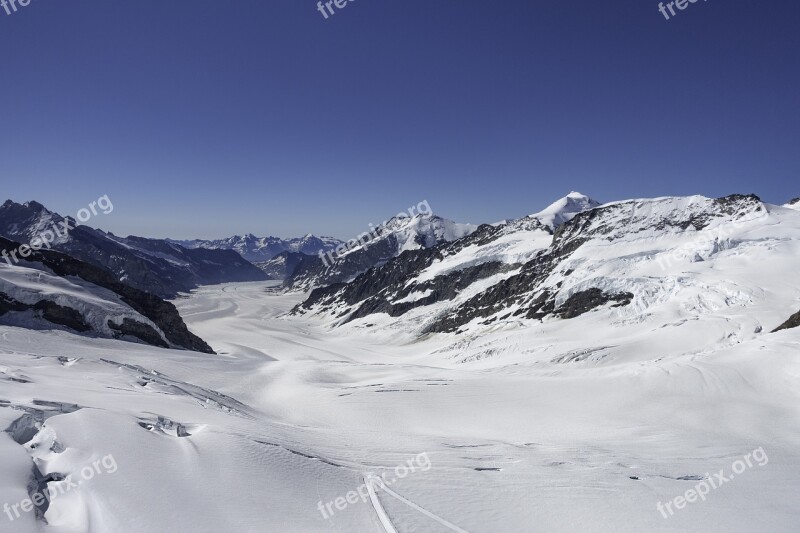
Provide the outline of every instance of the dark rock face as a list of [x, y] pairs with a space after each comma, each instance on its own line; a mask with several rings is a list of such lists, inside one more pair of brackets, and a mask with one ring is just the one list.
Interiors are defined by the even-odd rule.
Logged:
[[41, 312], [43, 318], [50, 322], [68, 327], [79, 332], [85, 332], [90, 330], [91, 328], [85, 321], [81, 313], [74, 309], [56, 304], [50, 301], [42, 300], [33, 306], [34, 309]]
[[606, 293], [596, 287], [588, 290], [579, 292], [572, 295], [555, 311], [555, 315], [565, 319], [575, 318], [598, 307], [611, 302], [615, 302], [615, 307], [629, 305], [634, 295], [630, 293], [620, 293], [612, 294]]
[[[332, 306], [338, 304], [348, 306], [361, 305], [347, 317], [347, 321], [365, 317], [370, 314], [382, 312], [394, 317], [402, 315], [413, 309], [452, 299], [460, 292], [475, 282], [497, 274], [511, 271], [521, 266], [489, 261], [437, 276], [433, 279], [421, 282], [415, 280], [419, 273], [446, 256], [457, 253], [467, 247], [489, 244], [501, 236], [512, 227], [516, 230], [529, 230], [538, 229], [550, 233], [550, 229], [533, 219], [498, 225], [483, 225], [466, 237], [431, 248], [407, 251], [383, 265], [369, 270], [348, 284], [337, 284], [317, 289], [311, 293], [308, 299], [296, 308], [295, 313], [317, 306]], [[415, 300], [392, 304], [391, 300], [403, 300], [413, 293], [427, 294]], [[435, 324], [430, 331], [435, 331]]]
[[413, 292], [421, 292], [429, 294], [414, 301], [393, 304], [379, 296], [372, 297], [365, 302], [353, 313], [348, 317], [348, 321], [368, 316], [374, 313], [384, 312], [393, 317], [401, 316], [412, 309], [455, 298], [458, 293], [476, 281], [507, 270], [511, 267], [499, 262], [488, 262], [482, 264], [437, 277], [429, 281], [404, 288], [396, 293], [397, 297], [401, 299], [407, 297]]
[[[19, 264], [32, 263], [40, 263], [59, 276], [76, 276], [83, 280], [116, 293], [122, 301], [157, 325], [173, 345], [191, 350], [214, 354], [212, 349], [201, 339], [190, 332], [183, 321], [174, 305], [154, 295], [119, 282], [114, 274], [104, 269], [61, 253], [42, 249], [38, 251], [32, 251], [29, 257]], [[10, 252], [19, 248], [20, 244], [0, 237], [0, 253], [4, 250]], [[65, 315], [50, 308], [49, 316], [64, 320]], [[0, 303], [0, 309], [4, 304]], [[159, 339], [162, 345], [164, 341]]]
[[52, 245], [52, 249], [113, 272], [127, 284], [144, 291], [166, 298], [173, 298], [180, 292], [187, 292], [200, 285], [228, 282], [267, 280], [267, 276], [259, 269], [231, 250], [191, 250], [167, 241], [134, 237], [122, 238], [85, 226], [76, 226], [76, 222], [49, 211], [36, 202], [21, 204], [8, 201], [0, 207], [0, 235], [15, 241], [30, 242], [42, 228], [51, 228], [53, 223], [60, 227], [69, 222], [69, 239], [61, 239]]
[[109, 320], [108, 325], [111, 329], [119, 332], [119, 336], [128, 335], [135, 337], [151, 345], [165, 348], [169, 347], [163, 340], [159, 334], [151, 326], [131, 319], [126, 317], [121, 325], [117, 325], [113, 321]]
[[496, 314], [513, 305], [521, 306], [514, 315], [522, 315], [530, 319], [539, 319], [550, 314], [554, 311], [555, 296], [545, 290], [535, 294], [537, 289], [555, 269], [561, 260], [569, 256], [578, 247], [572, 245], [561, 249], [552, 247], [524, 265], [519, 273], [502, 281], [470, 299], [453, 312], [442, 317], [429, 327], [425, 332], [454, 332], [476, 318], [486, 318]]
[[[498, 225], [482, 225], [469, 235], [455, 241], [443, 243], [433, 247], [406, 251], [396, 257], [368, 270], [349, 283], [340, 282], [313, 290], [307, 300], [297, 307], [298, 311], [320, 305], [331, 304], [338, 300], [347, 305], [351, 306], [380, 294], [385, 301], [390, 296], [394, 299], [402, 299], [414, 292], [432, 291], [432, 294], [409, 305], [402, 304], [395, 309], [393, 316], [398, 316], [411, 309], [439, 301], [452, 299], [456, 293], [475, 281], [502, 272], [510, 270], [515, 266], [496, 263], [481, 264], [475, 267], [440, 277], [425, 283], [416, 283], [412, 281], [421, 272], [447, 255], [455, 254], [468, 247], [486, 245], [497, 239], [512, 226], [516, 230], [541, 230], [551, 234], [550, 229], [533, 219]], [[385, 305], [371, 303], [358, 314], [363, 315], [371, 304], [386, 309]]]
[[29, 310], [35, 311], [38, 316], [45, 320], [54, 324], [64, 326], [78, 332], [85, 332], [91, 330], [91, 326], [87, 324], [80, 312], [74, 309], [60, 305], [48, 300], [41, 300], [33, 304], [28, 304], [18, 301], [4, 293], [0, 292], [0, 317], [11, 311], [19, 312]]
[[0, 317], [10, 312], [14, 311], [18, 312], [27, 310], [33, 307], [26, 304], [22, 303], [12, 298], [8, 295], [4, 293], [0, 292]]
[[293, 290], [307, 290], [332, 284], [349, 282], [371, 268], [378, 267], [390, 261], [405, 251], [413, 244], [414, 249], [430, 249], [447, 242], [456, 235], [466, 235], [473, 232], [473, 227], [464, 227], [436, 216], [417, 216], [408, 218], [396, 217], [374, 229], [372, 233], [366, 233], [348, 242], [349, 250], [339, 255], [325, 256], [325, 259], [315, 256], [309, 257], [301, 261], [285, 282], [285, 288]]
[[269, 260], [260, 262], [253, 264], [266, 273], [269, 279], [278, 280], [285, 280], [291, 276], [297, 269], [300, 264], [310, 262], [315, 258], [319, 260], [317, 256], [310, 255], [300, 252], [294, 252], [284, 251]]
[[800, 311], [790, 317], [787, 321], [773, 331], [773, 333], [784, 330], [800, 327]]
[[306, 256], [301, 258], [294, 269], [285, 281], [285, 287], [293, 289], [307, 289], [313, 286], [321, 286], [350, 281], [359, 274], [377, 265], [382, 265], [396, 256], [398, 245], [395, 237], [391, 235], [364, 248], [355, 250], [327, 264], [318, 256]]
[[792, 199], [788, 203], [788, 205], [796, 205], [800, 203], [800, 197]]
[[307, 309], [319, 303], [327, 303], [335, 299], [341, 300], [348, 305], [352, 305], [369, 298], [392, 287], [402, 283], [431, 264], [433, 260], [442, 256], [433, 249], [422, 249], [413, 251], [406, 251], [396, 259], [381, 267], [371, 269], [359, 276], [350, 284], [339, 283], [313, 290], [308, 299], [299, 306]]
[[[510, 230], [541, 230], [551, 234], [551, 230], [534, 218], [501, 225], [482, 225], [473, 233], [461, 239], [432, 248], [406, 252], [382, 266], [371, 269], [347, 284], [337, 284], [314, 290], [306, 301], [294, 309], [296, 313], [317, 306], [353, 306], [362, 301], [360, 306], [348, 316], [347, 321], [365, 317], [373, 313], [383, 312], [397, 317], [413, 309], [452, 299], [461, 291], [476, 281], [501, 273], [521, 268], [520, 273], [502, 281], [464, 303], [457, 311], [438, 318], [424, 333], [445, 332], [454, 331], [474, 318], [490, 316], [515, 302], [517, 296], [530, 290], [536, 283], [544, 280], [549, 274], [553, 265], [578, 247], [574, 245], [548, 254], [544, 252], [536, 259], [524, 265], [511, 265], [490, 261], [443, 275], [422, 283], [415, 283], [414, 278], [435, 262], [471, 246], [488, 245]], [[553, 303], [540, 296], [529, 310], [529, 318], [537, 318], [553, 312]], [[401, 300], [414, 292], [428, 293], [424, 298], [392, 305], [388, 299]]]

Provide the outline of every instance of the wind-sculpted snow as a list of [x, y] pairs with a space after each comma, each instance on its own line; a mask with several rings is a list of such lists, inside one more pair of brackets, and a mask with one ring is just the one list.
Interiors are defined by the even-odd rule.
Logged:
[[[739, 246], [719, 254], [740, 254], [714, 264], [720, 275], [699, 277], [685, 268], [708, 267], [711, 261], [684, 263], [681, 278], [666, 286], [653, 275], [648, 286], [651, 309], [668, 293], [685, 294], [662, 311], [610, 304], [574, 318], [512, 323], [418, 340], [407, 327], [416, 312], [420, 321], [427, 306], [405, 313], [401, 329], [377, 314], [334, 328], [322, 316], [286, 314], [302, 297], [268, 290], [276, 284], [252, 283], [204, 287], [175, 303], [191, 329], [209, 340], [219, 355], [163, 349], [105, 339], [90, 339], [62, 331], [37, 331], [0, 325], [0, 423], [14, 430], [0, 438], [0, 499], [13, 505], [43, 483], [56, 489], [105, 456], [113, 456], [118, 469], [101, 474], [53, 500], [39, 520], [33, 511], [11, 522], [0, 512], [0, 532], [106, 533], [295, 531], [300, 532], [441, 531], [711, 531], [752, 531], [769, 522], [772, 531], [794, 531], [798, 518], [800, 449], [798, 329], [768, 334], [800, 300], [800, 291], [788, 275], [791, 261], [765, 263], [763, 293], [737, 282], [736, 269], [794, 246], [788, 238], [773, 244], [757, 232]], [[770, 460], [665, 521], [656, 508], [760, 446]], [[398, 477], [408, 459], [425, 452], [431, 468]], [[365, 500], [348, 495], [377, 477], [391, 483], [369, 483]], [[331, 515], [319, 506], [338, 500], [348, 504]], [[593, 292], [569, 304], [591, 304]], [[49, 414], [16, 421], [37, 410]], [[570, 301], [571, 296], [559, 295], [556, 306]]]
[[156, 371], [144, 369], [138, 366], [113, 361], [100, 358], [100, 362], [108, 364], [129, 372], [137, 376], [137, 385], [151, 391], [158, 391], [163, 394], [179, 395], [194, 398], [203, 408], [213, 408], [232, 415], [249, 418], [247, 406], [228, 396], [215, 391], [170, 378]]

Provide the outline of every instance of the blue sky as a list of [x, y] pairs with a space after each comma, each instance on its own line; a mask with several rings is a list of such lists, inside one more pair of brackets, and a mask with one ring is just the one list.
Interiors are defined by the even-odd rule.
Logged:
[[794, 1], [711, 0], [694, 3], [667, 22], [652, 0], [595, 1], [356, 0], [325, 21], [313, 0], [128, 0], [36, 0], [9, 16], [0, 8], [0, 107], [0, 196], [20, 201], [35, 199], [66, 215], [104, 194], [110, 195], [116, 210], [97, 224], [116, 233], [178, 238], [219, 237], [247, 232], [288, 236], [309, 233], [349, 237], [424, 199], [438, 215], [464, 222], [488, 222], [532, 213], [574, 189], [603, 201], [663, 195], [753, 193], [778, 204], [800, 195], [800, 150], [800, 4]]

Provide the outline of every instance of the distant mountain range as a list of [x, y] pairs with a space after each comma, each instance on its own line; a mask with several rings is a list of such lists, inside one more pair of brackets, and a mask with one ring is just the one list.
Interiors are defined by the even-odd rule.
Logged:
[[190, 240], [168, 240], [168, 241], [190, 249], [227, 250], [234, 250], [246, 260], [255, 263], [269, 261], [284, 252], [301, 253], [308, 255], [316, 255], [320, 252], [327, 253], [343, 243], [343, 241], [330, 237], [319, 237], [309, 234], [299, 238], [283, 239], [276, 237], [257, 237], [251, 233], [243, 236], [238, 235], [224, 239], [214, 240], [204, 240], [200, 239]]
[[307, 290], [313, 287], [348, 280], [369, 269], [397, 256], [404, 251], [430, 247], [465, 236], [476, 229], [475, 225], [455, 223], [437, 216], [420, 214], [412, 217], [395, 217], [371, 232], [369, 242], [350, 243], [331, 237], [319, 237], [309, 234], [301, 238], [285, 239], [274, 237], [257, 237], [251, 234], [216, 240], [167, 240], [171, 243], [190, 249], [233, 250], [265, 272], [272, 279], [282, 279], [289, 290]]

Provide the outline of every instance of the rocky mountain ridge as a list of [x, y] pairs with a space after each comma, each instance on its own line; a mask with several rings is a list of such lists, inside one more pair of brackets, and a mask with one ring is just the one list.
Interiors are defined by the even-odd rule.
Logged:
[[[542, 321], [571, 319], [600, 308], [647, 308], [660, 298], [668, 298], [668, 287], [675, 283], [692, 285], [700, 281], [681, 280], [680, 268], [730, 255], [730, 251], [795, 238], [800, 229], [798, 218], [786, 216], [789, 210], [765, 204], [755, 195], [733, 195], [716, 199], [694, 196], [621, 201], [603, 205], [585, 202], [585, 209], [551, 226], [553, 212], [544, 221], [533, 216], [497, 225], [483, 225], [467, 237], [427, 249], [408, 251], [356, 277], [349, 283], [338, 283], [314, 290], [293, 312], [320, 316], [336, 327], [352, 324], [384, 323], [386, 319], [397, 320], [419, 335], [462, 332], [530, 320]], [[779, 222], [788, 234], [770, 234], [771, 225]], [[765, 234], [751, 242], [750, 232]], [[565, 201], [556, 204], [567, 206], [571, 202]]]
[[[209, 353], [214, 353], [204, 341], [189, 331], [174, 305], [154, 295], [122, 283], [110, 271], [56, 251], [43, 249], [31, 251], [29, 256], [13, 265], [0, 261], [0, 319], [3, 323], [36, 329], [58, 327], [93, 336], [135, 341], [165, 348], [178, 348]], [[22, 244], [0, 237], [0, 253], [19, 250]]]
[[23, 243], [30, 243], [50, 228], [69, 226], [69, 230], [58, 236], [51, 244], [51, 248], [113, 272], [119, 280], [141, 290], [166, 298], [173, 298], [179, 293], [189, 291], [201, 285], [229, 282], [266, 280], [267, 276], [232, 250], [189, 249], [164, 240], [143, 238], [133, 236], [125, 238], [83, 225], [78, 225], [75, 220], [50, 211], [38, 202], [16, 203], [9, 200], [0, 206], [0, 236]]

